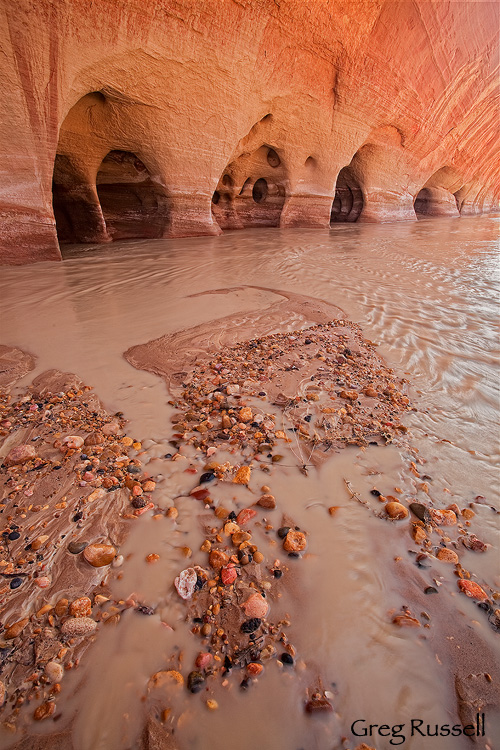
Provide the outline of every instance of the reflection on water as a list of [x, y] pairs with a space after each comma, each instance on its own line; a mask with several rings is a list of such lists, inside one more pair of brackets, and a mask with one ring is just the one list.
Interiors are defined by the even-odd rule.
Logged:
[[[498, 365], [500, 350], [498, 326], [498, 218], [479, 217], [388, 225], [339, 225], [330, 230], [250, 230], [209, 238], [126, 242], [92, 249], [70, 248], [65, 262], [2, 269], [0, 308], [0, 343], [19, 346], [38, 356], [36, 374], [50, 367], [73, 371], [93, 386], [111, 411], [122, 410], [131, 421], [130, 433], [141, 439], [152, 438], [151, 456], [166, 477], [165, 496], [174, 497], [181, 489], [157, 456], [167, 438], [171, 413], [165, 385], [153, 375], [133, 369], [121, 355], [129, 346], [217, 318], [264, 307], [276, 298], [271, 294], [248, 289], [220, 295], [192, 296], [208, 290], [250, 285], [300, 292], [338, 305], [357, 323], [397, 372], [410, 378], [412, 398], [419, 410], [406, 419], [429, 474], [434, 474], [436, 495], [450, 488], [453, 500], [463, 506], [479, 494], [495, 505], [498, 459]], [[306, 478], [287, 468], [274, 478], [273, 494], [288, 497], [288, 510], [310, 534], [312, 554], [301, 569], [300, 596], [291, 630], [297, 650], [336, 686], [335, 719], [329, 724], [303, 720], [301, 681], [269, 671], [249, 696], [229, 690], [217, 697], [222, 709], [206, 713], [195, 695], [191, 702], [199, 714], [179, 728], [179, 741], [187, 748], [230, 747], [234, 739], [242, 750], [260, 746], [286, 750], [331, 748], [355, 719], [392, 724], [418, 716], [440, 723], [453, 720], [453, 696], [423, 639], [394, 630], [388, 623], [387, 610], [402, 605], [395, 580], [386, 574], [393, 556], [406, 554], [408, 538], [366, 516], [362, 507], [348, 501], [341, 477], [348, 476], [367, 492], [375, 481], [386, 493], [407, 482], [396, 447], [381, 451], [349, 449]], [[141, 583], [141, 569], [132, 565], [114, 585], [119, 596], [162, 589], [163, 605], [170, 609], [174, 635], [158, 632], [154, 617], [137, 622], [125, 616], [118, 644], [108, 632], [90, 650], [85, 690], [79, 693], [75, 745], [80, 750], [130, 747], [140, 722], [140, 696], [148, 675], [162, 666], [162, 659], [173, 645], [194, 649], [182, 624], [182, 610], [159, 578]], [[157, 534], [159, 544], [173, 532], [166, 526], [135, 525], [124, 551], [143, 559]], [[494, 514], [478, 513], [475, 534], [499, 546]], [[491, 555], [474, 558], [474, 570], [498, 586]], [[155, 575], [170, 582], [179, 570], [176, 555], [167, 555]], [[109, 681], [124, 689], [104, 690], [95, 670], [105, 660]], [[187, 510], [179, 522], [192, 537], [193, 550], [200, 542]], [[322, 508], [340, 504], [342, 512], [334, 524], [326, 525]], [[443, 738], [434, 746], [440, 750], [456, 750], [468, 744]], [[413, 738], [404, 747], [426, 750], [428, 746]], [[133, 655], [125, 664], [119, 655], [125, 650]], [[467, 612], [468, 601], [456, 604]]]

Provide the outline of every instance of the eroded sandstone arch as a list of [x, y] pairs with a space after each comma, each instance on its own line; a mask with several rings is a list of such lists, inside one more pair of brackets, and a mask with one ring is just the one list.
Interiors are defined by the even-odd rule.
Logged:
[[459, 202], [457, 196], [463, 185], [463, 177], [453, 168], [449, 166], [444, 166], [435, 172], [427, 181], [415, 198], [414, 207], [417, 217], [436, 216], [442, 216], [457, 217], [460, 215], [459, 208]]
[[[285, 203], [288, 180], [288, 173], [285, 160], [278, 146], [270, 144], [270, 130], [272, 126], [272, 116], [268, 114], [252, 127], [248, 135], [239, 142], [228, 165], [218, 183], [212, 199], [212, 210], [214, 217], [221, 229], [239, 229], [249, 227], [280, 227], [281, 214]], [[269, 142], [262, 142], [267, 137]]]
[[[54, 164], [53, 183], [53, 207], [59, 243], [89, 242], [100, 243], [121, 239], [162, 237], [165, 231], [168, 218], [168, 202], [167, 191], [159, 178], [153, 179], [152, 171], [156, 167], [154, 158], [143, 156], [144, 149], [137, 139], [137, 104], [122, 95], [107, 96], [99, 90], [84, 96], [71, 108], [62, 125]], [[147, 159], [151, 168], [144, 163]]]

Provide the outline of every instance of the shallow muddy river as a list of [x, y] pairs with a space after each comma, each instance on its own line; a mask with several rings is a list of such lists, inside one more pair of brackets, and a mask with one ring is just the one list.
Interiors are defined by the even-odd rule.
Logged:
[[[142, 441], [149, 470], [159, 478], [156, 502], [164, 508], [192, 487], [163, 455], [171, 451], [172, 413], [166, 385], [158, 376], [131, 367], [122, 354], [133, 345], [217, 320], [209, 334], [214, 342], [231, 320], [245, 332], [245, 315], [259, 313], [264, 330], [267, 310], [285, 290], [340, 306], [398, 375], [408, 380], [407, 391], [416, 410], [403, 417], [426, 474], [432, 478], [431, 498], [440, 509], [454, 502], [462, 509], [481, 495], [484, 501], [474, 505], [474, 533], [492, 547], [482, 556], [464, 549], [460, 563], [497, 590], [500, 586], [498, 514], [498, 435], [499, 296], [498, 217], [478, 217], [387, 225], [344, 225], [328, 231], [268, 229], [226, 233], [222, 237], [130, 242], [90, 248], [67, 248], [64, 262], [1, 269], [0, 343], [19, 347], [37, 357], [36, 369], [21, 381], [24, 386], [48, 367], [73, 372], [93, 387], [110, 412], [122, 411], [128, 420], [127, 433]], [[407, 470], [409, 458], [403, 445], [348, 447], [305, 475], [296, 468], [308, 460], [299, 442], [292, 443], [272, 477], [262, 474], [260, 484], [270, 484], [298, 525], [308, 531], [308, 556], [289, 565], [296, 580], [282, 610], [290, 617], [289, 639], [298, 653], [294, 670], [274, 664], [244, 693], [233, 676], [213, 690], [220, 709], [208, 712], [201, 695], [184, 692], [172, 699], [179, 720], [174, 733], [179, 747], [193, 749], [338, 750], [364, 742], [380, 750], [398, 745], [415, 750], [460, 750], [471, 745], [465, 737], [410, 737], [411, 719], [434, 725], [457, 724], [452, 662], [438, 658], [432, 616], [429, 629], [397, 629], [389, 616], [406, 604], [420, 614], [422, 606], [413, 604], [396, 558], [407, 559], [416, 546], [405, 527], [383, 522], [349, 496], [344, 479], [365, 498], [373, 487], [391, 495], [398, 486], [405, 496], [415, 495], [415, 484]], [[171, 651], [182, 650], [188, 666], [200, 648], [184, 622], [185, 610], [171, 583], [183, 565], [179, 544], [198, 550], [204, 537], [192, 520], [196, 502], [184, 497], [175, 529], [170, 518], [137, 520], [121, 552], [127, 562], [111, 574], [114, 597], [125, 599], [132, 594], [158, 608], [173, 630], [160, 627], [159, 616], [142, 618], [127, 611], [116, 628], [103, 629], [77, 669], [68, 675], [58, 708], [62, 713], [58, 730], [71, 724], [75, 750], [122, 750], [137, 746], [145, 686], [150, 675], [161, 668]], [[478, 613], [477, 604], [457, 592], [452, 571], [434, 566], [424, 582], [440, 576], [455, 629], [474, 630], [498, 658], [497, 636]], [[318, 679], [331, 697], [335, 712], [326, 716], [304, 715], [304, 689]], [[278, 325], [270, 320], [268, 333], [304, 327], [304, 320], [294, 316]], [[486, 736], [500, 736], [499, 713], [486, 711]], [[364, 729], [370, 724], [404, 727], [385, 737]], [[154, 571], [143, 562], [146, 555], [162, 550]], [[268, 514], [275, 528], [279, 525], [278, 510]], [[3, 734], [4, 747], [16, 739]], [[446, 637], [446, 621], [436, 625]], [[37, 732], [55, 731], [44, 723]], [[340, 506], [333, 517], [325, 509]]]

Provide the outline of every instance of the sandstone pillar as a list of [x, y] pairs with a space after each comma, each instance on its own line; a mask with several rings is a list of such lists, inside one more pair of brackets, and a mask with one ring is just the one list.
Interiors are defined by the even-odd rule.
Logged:
[[211, 235], [218, 235], [222, 231], [213, 218], [211, 208], [211, 195], [205, 194], [176, 193], [169, 195], [168, 217], [164, 237], [181, 237]]
[[281, 214], [280, 227], [285, 228], [299, 227], [322, 228], [329, 227], [330, 223], [330, 217], [333, 198], [328, 195], [300, 194], [292, 194], [287, 198]]

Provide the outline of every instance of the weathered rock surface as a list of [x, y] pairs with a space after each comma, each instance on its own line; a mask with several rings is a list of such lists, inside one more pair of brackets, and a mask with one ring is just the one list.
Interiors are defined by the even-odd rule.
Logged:
[[149, 0], [102, 5], [98, 3], [3, 0], [0, 33], [3, 60], [0, 78], [5, 95], [1, 101], [2, 195], [0, 201], [1, 263], [20, 263], [60, 258], [59, 242], [106, 242], [119, 238], [218, 234], [222, 229], [252, 226], [328, 226], [330, 221], [382, 221], [429, 216], [479, 213], [497, 208], [500, 187], [496, 98], [499, 86], [496, 70], [499, 4], [492, 2], [396, 2], [392, 0], [245, 1], [223, 0]]

